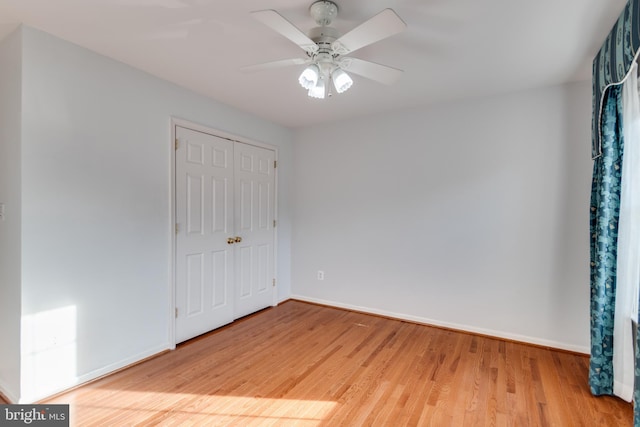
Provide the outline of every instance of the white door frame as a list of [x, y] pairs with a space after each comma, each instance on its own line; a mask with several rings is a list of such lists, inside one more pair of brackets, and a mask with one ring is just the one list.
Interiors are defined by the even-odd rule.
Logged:
[[[233, 141], [271, 150], [275, 152], [275, 160], [278, 161], [278, 147], [268, 144], [252, 140], [176, 117], [171, 117], [170, 124], [171, 128], [169, 145], [170, 157], [170, 204], [169, 209], [170, 227], [169, 234], [170, 238], [169, 275], [170, 284], [169, 307], [169, 335], [170, 349], [176, 349], [176, 319], [175, 315], [176, 305], [176, 246], [177, 242], [175, 230], [176, 224], [176, 169], [175, 165], [176, 155], [175, 149], [176, 139], [176, 126], [183, 127]], [[276, 306], [278, 299], [277, 294], [278, 272], [277, 268], [278, 242], [277, 225], [274, 230], [274, 273], [276, 284], [273, 290], [273, 297], [272, 306]], [[274, 181], [274, 218], [277, 224], [278, 216], [278, 169], [276, 167]]]

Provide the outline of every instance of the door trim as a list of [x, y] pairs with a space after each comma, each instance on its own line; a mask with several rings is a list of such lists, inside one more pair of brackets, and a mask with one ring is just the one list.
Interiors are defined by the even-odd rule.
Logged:
[[[169, 228], [170, 246], [168, 274], [169, 272], [170, 289], [168, 313], [170, 321], [168, 327], [170, 347], [171, 351], [176, 348], [176, 319], [175, 315], [176, 305], [176, 266], [177, 242], [175, 230], [176, 218], [176, 155], [175, 151], [176, 131], [177, 126], [212, 135], [218, 137], [274, 151], [274, 159], [278, 162], [278, 147], [273, 145], [253, 140], [179, 118], [171, 116], [170, 125], [170, 140], [168, 146], [170, 153], [170, 180], [169, 185], [170, 193], [169, 216]], [[273, 290], [272, 306], [276, 306], [278, 301], [278, 268], [278, 235], [277, 226], [274, 230], [273, 268], [276, 284]], [[274, 169], [274, 220], [278, 221], [278, 168]]]

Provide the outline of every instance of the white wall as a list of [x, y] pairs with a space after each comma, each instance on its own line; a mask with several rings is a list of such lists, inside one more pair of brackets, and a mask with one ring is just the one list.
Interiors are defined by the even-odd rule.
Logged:
[[[589, 279], [588, 208], [590, 180], [590, 84], [580, 83], [390, 114], [301, 130], [296, 133], [294, 182], [293, 297], [584, 352], [589, 352]], [[317, 270], [325, 271], [325, 281], [317, 281]]]
[[20, 113], [21, 105], [21, 34], [16, 32], [0, 43], [0, 203], [5, 205], [4, 220], [0, 220], [0, 325], [2, 343], [0, 347], [0, 391], [14, 402], [20, 394], [20, 306], [21, 256], [20, 252], [21, 210]]
[[[33, 29], [23, 28], [23, 133], [22, 138], [23, 174], [23, 335], [23, 387], [21, 401], [29, 401], [135, 361], [169, 347], [170, 249], [170, 117], [178, 117], [246, 138], [278, 146], [281, 161], [280, 180], [285, 183], [291, 180], [291, 151], [292, 133], [286, 129], [230, 108], [117, 62]], [[278, 241], [280, 300], [290, 293], [290, 199], [287, 185], [280, 185]], [[53, 372], [54, 360], [65, 360]]]

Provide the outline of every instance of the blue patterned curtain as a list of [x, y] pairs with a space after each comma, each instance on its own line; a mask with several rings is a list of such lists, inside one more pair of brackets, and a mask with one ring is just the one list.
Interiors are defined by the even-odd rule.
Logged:
[[591, 352], [589, 380], [592, 393], [596, 395], [613, 395], [613, 342], [616, 284], [616, 269], [621, 186], [623, 141], [622, 124], [622, 86], [618, 85], [608, 90], [602, 111], [601, 145], [602, 153], [594, 162], [592, 187], [590, 220], [591, 238]]
[[[640, 49], [640, 0], [629, 0], [626, 6], [593, 62], [592, 156], [594, 160], [590, 218], [591, 236], [591, 352], [589, 381], [592, 393], [596, 395], [613, 394], [613, 336], [616, 290], [617, 244], [620, 203], [623, 147], [622, 118], [622, 83], [626, 77]], [[634, 404], [634, 427], [640, 427], [640, 333], [636, 333]]]

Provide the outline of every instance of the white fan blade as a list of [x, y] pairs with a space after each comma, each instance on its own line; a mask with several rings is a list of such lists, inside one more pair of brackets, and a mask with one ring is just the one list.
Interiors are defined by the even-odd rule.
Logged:
[[264, 63], [248, 66], [242, 67], [241, 70], [244, 71], [249, 72], [265, 70], [279, 68], [288, 66], [308, 64], [311, 61], [309, 59], [301, 58], [295, 58], [289, 59], [275, 61]]
[[341, 55], [347, 54], [363, 47], [381, 40], [403, 31], [407, 27], [403, 20], [391, 9], [386, 9], [381, 12], [333, 42], [332, 47], [333, 51]]
[[390, 85], [396, 82], [402, 76], [403, 71], [399, 69], [355, 58], [343, 58], [340, 62], [340, 67], [344, 70], [364, 77], [384, 84]]
[[318, 46], [305, 34], [277, 12], [273, 10], [264, 10], [251, 12], [251, 13], [254, 18], [266, 25], [290, 40], [308, 53], [313, 53], [318, 50]]

